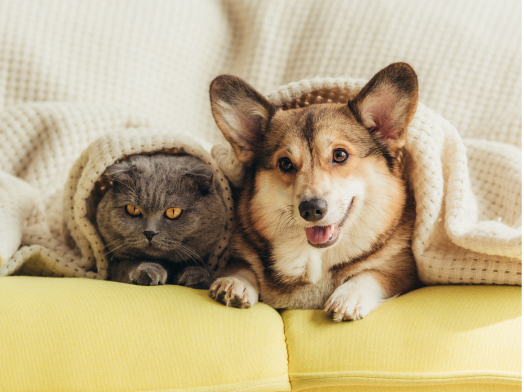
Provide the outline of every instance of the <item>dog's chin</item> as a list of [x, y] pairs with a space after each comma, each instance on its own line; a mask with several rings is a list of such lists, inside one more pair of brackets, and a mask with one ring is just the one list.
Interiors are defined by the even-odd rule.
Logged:
[[309, 245], [320, 249], [334, 246], [338, 241], [340, 237], [341, 233], [340, 229], [345, 222], [348, 216], [350, 211], [353, 204], [353, 198], [348, 206], [343, 218], [338, 222], [330, 225], [324, 226], [320, 226], [306, 227], [305, 230]]

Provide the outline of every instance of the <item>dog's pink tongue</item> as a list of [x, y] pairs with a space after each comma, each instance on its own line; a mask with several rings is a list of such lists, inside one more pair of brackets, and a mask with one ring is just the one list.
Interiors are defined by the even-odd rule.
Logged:
[[331, 234], [330, 226], [316, 226], [305, 229], [308, 240], [313, 244], [323, 244], [327, 242], [330, 238]]

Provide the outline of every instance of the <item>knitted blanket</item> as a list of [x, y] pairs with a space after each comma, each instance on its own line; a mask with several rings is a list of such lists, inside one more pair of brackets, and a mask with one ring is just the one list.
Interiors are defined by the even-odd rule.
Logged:
[[[481, 140], [462, 139], [455, 128], [447, 121], [420, 102], [407, 134], [406, 144], [402, 152], [402, 167], [416, 200], [416, 219], [412, 246], [420, 278], [425, 284], [450, 283], [522, 284], [522, 256], [522, 206], [521, 151], [512, 145]], [[314, 104], [322, 104], [331, 102], [344, 103], [353, 98], [364, 85], [366, 81], [343, 78], [334, 79], [319, 78], [288, 84], [268, 96], [268, 100], [276, 106], [289, 110]]]
[[[0, 193], [0, 212], [7, 214], [8, 218], [2, 225], [5, 235], [0, 238], [0, 276], [14, 273], [47, 276], [68, 276], [107, 279], [108, 253], [96, 224], [96, 210], [99, 202], [110, 184], [103, 175], [107, 167], [131, 155], [160, 153], [192, 155], [200, 159], [212, 169], [220, 185], [219, 191], [227, 211], [227, 223], [222, 237], [207, 261], [210, 271], [219, 271], [226, 263], [229, 257], [228, 244], [231, 235], [234, 210], [230, 187], [228, 182], [209, 152], [210, 145], [193, 137], [168, 130], [151, 127], [132, 128], [128, 122], [123, 129], [118, 130], [118, 123], [113, 123], [114, 131], [94, 141], [80, 156], [71, 168], [63, 191], [51, 196], [46, 206], [45, 201], [31, 185], [4, 173], [0, 173], [0, 187], [8, 192]], [[22, 245], [16, 250], [16, 244]]]
[[[208, 85], [217, 74], [230, 73], [241, 77], [266, 94], [287, 83], [307, 78], [317, 81], [289, 85], [268, 97], [275, 103], [292, 103], [306, 91], [334, 89], [352, 91], [360, 84], [346, 77], [329, 82], [311, 79], [314, 75], [333, 76], [345, 75], [368, 79], [387, 64], [401, 60], [411, 64], [419, 76], [421, 104], [412, 125], [405, 156], [406, 171], [416, 195], [418, 216], [413, 245], [422, 279], [429, 283], [496, 283], [521, 284], [520, 243], [521, 135], [520, 90], [520, 2], [513, 0], [503, 4], [497, 1], [407, 0], [341, 1], [292, 1], [212, 0], [167, 2], [122, 0], [62, 1], [0, 0], [0, 193], [0, 275], [19, 273], [46, 275], [103, 277], [97, 270], [96, 246], [87, 252], [66, 234], [75, 229], [64, 225], [64, 191], [71, 167], [94, 140], [108, 135], [144, 127], [173, 135], [185, 132], [213, 143], [224, 142], [209, 112]], [[104, 164], [93, 166], [93, 178], [103, 171]], [[142, 143], [132, 144], [133, 151], [142, 152]], [[227, 150], [217, 148], [218, 157], [227, 157]], [[77, 192], [89, 192], [79, 180]], [[242, 168], [235, 167], [237, 177]]]

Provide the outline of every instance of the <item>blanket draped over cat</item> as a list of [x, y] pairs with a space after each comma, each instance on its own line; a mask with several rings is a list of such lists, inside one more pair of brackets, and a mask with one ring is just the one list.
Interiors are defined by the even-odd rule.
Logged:
[[231, 233], [233, 218], [233, 201], [228, 181], [209, 152], [209, 146], [203, 141], [199, 142], [190, 136], [160, 129], [150, 128], [128, 128], [102, 137], [91, 143], [76, 161], [70, 171], [65, 186], [62, 200], [55, 200], [63, 206], [63, 229], [56, 231], [46, 226], [46, 215], [42, 208], [35, 208], [40, 217], [23, 228], [22, 245], [1, 268], [2, 274], [16, 272], [20, 267], [19, 274], [73, 276], [106, 279], [108, 266], [107, 251], [96, 224], [96, 208], [111, 183], [103, 174], [106, 168], [133, 155], [161, 153], [168, 154], [187, 154], [197, 157], [210, 167], [219, 185], [219, 193], [226, 209], [227, 219], [222, 235], [213, 252], [207, 261], [209, 270], [215, 272], [225, 265], [229, 255], [227, 247]]
[[[103, 186], [98, 180], [108, 166], [128, 155], [170, 150], [174, 153], [181, 149], [202, 159], [211, 166], [222, 180], [223, 197], [232, 220], [233, 208], [228, 179], [235, 187], [242, 184], [243, 169], [228, 146], [216, 145], [209, 153], [191, 138], [158, 128], [150, 119], [142, 119], [133, 114], [97, 106], [66, 104], [32, 104], [7, 107], [0, 119], [0, 129], [9, 129], [9, 143], [26, 141], [26, 147], [9, 171], [0, 174], [0, 275], [21, 274], [87, 277], [105, 279], [107, 271], [107, 261], [104, 255], [104, 246], [94, 224], [93, 210]], [[420, 103], [409, 130], [401, 159], [417, 204], [413, 248], [420, 278], [427, 284], [500, 284], [521, 285], [521, 220], [522, 216], [520, 150], [509, 144], [477, 139], [461, 139], [456, 129], [438, 114]], [[288, 108], [333, 102], [345, 102], [356, 94], [366, 81], [347, 78], [306, 80], [284, 86], [266, 98], [275, 105]], [[228, 255], [225, 249], [231, 230], [228, 225], [223, 241], [217, 248], [212, 262], [216, 269], [225, 263]], [[78, 156], [89, 142], [100, 138], [83, 151], [70, 171], [71, 154]], [[45, 150], [37, 148], [39, 143], [43, 143]]]

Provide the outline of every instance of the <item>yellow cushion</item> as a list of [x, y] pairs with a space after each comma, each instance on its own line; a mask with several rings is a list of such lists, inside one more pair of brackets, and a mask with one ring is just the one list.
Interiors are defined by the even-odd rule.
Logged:
[[287, 358], [282, 319], [275, 310], [263, 304], [258, 304], [250, 310], [227, 308], [210, 299], [207, 292], [175, 286], [143, 287], [111, 282], [82, 279], [19, 277], [0, 277], [0, 391], [165, 391], [285, 391], [290, 389], [287, 371]]
[[376, 390], [415, 391], [515, 391], [521, 389], [521, 308], [521, 288], [500, 286], [440, 286], [424, 288], [386, 302], [361, 321], [334, 323], [321, 311], [309, 311], [293, 310], [283, 312], [289, 359], [289, 375], [293, 390], [324, 391], [365, 391]]

